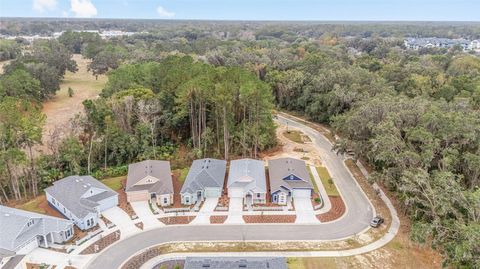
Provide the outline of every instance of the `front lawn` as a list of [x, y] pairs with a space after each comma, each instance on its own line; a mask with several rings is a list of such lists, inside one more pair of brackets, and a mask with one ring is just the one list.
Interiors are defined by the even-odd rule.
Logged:
[[338, 190], [337, 189], [333, 181], [333, 180], [329, 174], [327, 169], [324, 167], [316, 167], [318, 173], [324, 187], [326, 191], [328, 196], [339, 196]]
[[292, 141], [300, 144], [304, 144], [304, 142], [302, 138], [303, 133], [299, 131], [293, 130], [289, 130], [291, 131], [287, 131], [283, 132], [283, 135], [287, 138]]
[[40, 206], [40, 204], [45, 200], [45, 196], [43, 195], [41, 195], [37, 197], [17, 207], [19, 209], [42, 214], [44, 214], [47, 212], [42, 208]]
[[113, 190], [116, 191], [120, 190], [122, 187], [122, 180], [123, 180], [127, 177], [123, 176], [119, 176], [119, 177], [106, 178], [106, 179], [101, 180], [101, 182]]

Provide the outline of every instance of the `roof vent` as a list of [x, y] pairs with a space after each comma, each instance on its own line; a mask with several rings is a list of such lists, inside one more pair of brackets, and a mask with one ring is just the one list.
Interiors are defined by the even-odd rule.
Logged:
[[75, 180], [78, 184], [79, 180], [78, 179]]
[[9, 217], [11, 215], [9, 213], [5, 213], [4, 215], [5, 217]]
[[84, 188], [87, 188], [87, 185], [83, 185]]

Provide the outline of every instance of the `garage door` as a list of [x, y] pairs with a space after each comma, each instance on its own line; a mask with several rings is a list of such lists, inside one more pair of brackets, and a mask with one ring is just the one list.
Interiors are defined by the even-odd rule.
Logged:
[[32, 240], [19, 250], [18, 249], [17, 254], [27, 254], [31, 252], [33, 250], [38, 247], [38, 242], [36, 238], [35, 238]]
[[243, 198], [244, 194], [243, 196], [243, 189], [241, 188], [229, 188], [228, 192], [228, 196], [231, 198]]
[[220, 197], [220, 189], [216, 188], [211, 188], [213, 189], [205, 189], [205, 197], [214, 197], [212, 198]]
[[293, 192], [293, 197], [296, 198], [296, 197], [309, 198], [311, 197], [311, 190], [309, 189], [294, 189]]

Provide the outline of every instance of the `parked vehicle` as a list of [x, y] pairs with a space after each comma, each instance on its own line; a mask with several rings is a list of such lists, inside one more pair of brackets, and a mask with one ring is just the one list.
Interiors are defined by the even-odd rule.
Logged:
[[375, 216], [377, 217], [374, 217], [370, 223], [370, 226], [374, 228], [376, 228], [380, 226], [384, 221], [385, 220], [381, 217], [379, 216]]

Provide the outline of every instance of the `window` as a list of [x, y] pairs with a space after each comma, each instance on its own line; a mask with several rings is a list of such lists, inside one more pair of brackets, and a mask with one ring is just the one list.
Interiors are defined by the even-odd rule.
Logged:
[[55, 204], [56, 202], [56, 201], [53, 197], [52, 199], [52, 203]]
[[66, 210], [67, 209], [63, 208], [64, 213], [66, 214]]
[[185, 197], [185, 203], [189, 203], [190, 201], [189, 202], [189, 197]]
[[88, 218], [87, 222], [87, 226], [90, 226], [90, 220]]
[[168, 202], [168, 198], [164, 197], [164, 204], [167, 204]]
[[260, 192], [259, 194], [258, 192], [256, 195], [257, 198], [260, 198], [261, 196]]

